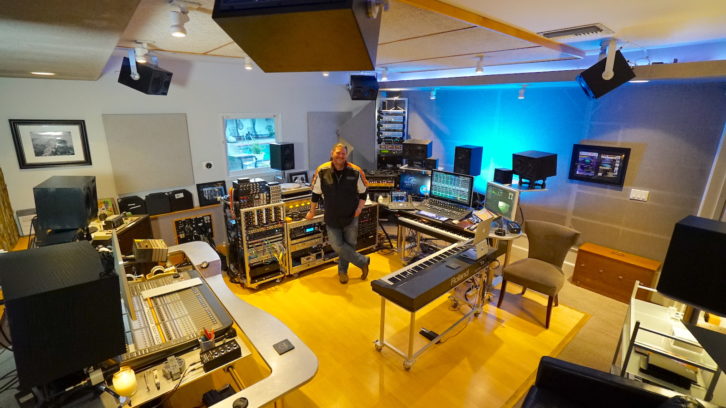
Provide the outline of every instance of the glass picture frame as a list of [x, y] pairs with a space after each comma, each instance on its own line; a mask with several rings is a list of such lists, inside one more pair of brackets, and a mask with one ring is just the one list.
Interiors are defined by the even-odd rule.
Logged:
[[84, 165], [92, 165], [86, 129], [84, 120], [58, 120], [54, 119], [44, 120], [9, 119], [10, 126], [20, 169], [39, 168], [57, 166]]

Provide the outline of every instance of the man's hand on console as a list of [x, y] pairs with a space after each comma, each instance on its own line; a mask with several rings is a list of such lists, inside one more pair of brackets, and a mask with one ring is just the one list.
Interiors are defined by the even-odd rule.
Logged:
[[315, 214], [315, 212], [311, 210], [307, 212], [304, 219], [311, 220], [314, 218]]

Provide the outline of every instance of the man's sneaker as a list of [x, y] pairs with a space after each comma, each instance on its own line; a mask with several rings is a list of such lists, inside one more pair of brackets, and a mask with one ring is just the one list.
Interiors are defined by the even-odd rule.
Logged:
[[366, 280], [369, 272], [369, 266], [371, 261], [370, 257], [367, 257], [367, 263], [362, 269], [361, 279], [364, 280]]
[[339, 280], [341, 284], [346, 284], [348, 281], [348, 275], [345, 273], [339, 273]]

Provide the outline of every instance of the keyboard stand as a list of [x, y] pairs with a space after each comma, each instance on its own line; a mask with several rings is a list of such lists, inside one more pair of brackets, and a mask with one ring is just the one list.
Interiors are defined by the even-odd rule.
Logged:
[[[469, 306], [470, 310], [440, 334], [436, 337], [432, 339], [419, 349], [414, 352], [414, 338], [416, 335], [415, 325], [416, 317], [416, 312], [410, 312], [410, 317], [408, 331], [408, 339], [407, 350], [405, 353], [386, 341], [385, 336], [386, 299], [381, 295], [381, 304], [380, 327], [379, 337], [375, 342], [375, 349], [380, 352], [385, 347], [389, 348], [397, 354], [404, 358], [403, 366], [405, 370], [410, 370], [418, 357], [426, 351], [461, 323], [471, 318], [479, 316], [483, 309], [483, 300], [485, 297], [485, 290], [489, 273], [483, 274], [484, 270], [480, 270], [473, 274], [469, 279], [465, 279], [450, 292], [454, 294], [456, 304], [465, 304]], [[472, 280], [477, 287], [476, 295], [474, 300], [470, 301], [456, 295], [456, 288]], [[488, 271], [490, 269], [488, 265], [485, 269]]]

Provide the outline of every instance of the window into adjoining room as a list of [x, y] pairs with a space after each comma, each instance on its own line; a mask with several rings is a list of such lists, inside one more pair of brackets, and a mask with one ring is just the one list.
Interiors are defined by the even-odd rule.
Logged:
[[247, 173], [252, 173], [260, 169], [270, 169], [270, 144], [277, 142], [278, 130], [278, 114], [266, 114], [264, 115], [228, 115], [223, 117], [228, 171], [229, 175], [237, 175]]

